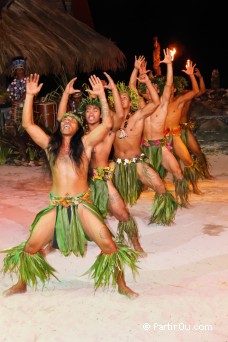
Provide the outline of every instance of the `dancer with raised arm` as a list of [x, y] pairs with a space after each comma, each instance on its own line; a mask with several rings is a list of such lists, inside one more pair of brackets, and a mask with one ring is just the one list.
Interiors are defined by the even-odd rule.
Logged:
[[92, 151], [98, 142], [103, 140], [112, 126], [108, 105], [103, 86], [99, 78], [94, 75], [89, 78], [92, 89], [90, 93], [99, 97], [102, 114], [102, 123], [88, 135], [84, 135], [81, 121], [79, 117], [71, 113], [66, 113], [62, 116], [59, 128], [51, 135], [46, 134], [41, 128], [34, 123], [33, 116], [33, 103], [35, 95], [40, 91], [42, 84], [38, 85], [39, 81], [39, 74], [31, 74], [27, 80], [25, 104], [23, 110], [22, 125], [36, 144], [45, 150], [50, 165], [52, 176], [52, 184], [50, 196], [50, 205], [37, 214], [30, 228], [30, 235], [27, 241], [7, 250], [1, 251], [6, 254], [3, 263], [3, 274], [15, 272], [18, 276], [18, 282], [3, 293], [5, 296], [26, 292], [28, 284], [37, 287], [39, 279], [44, 285], [52, 276], [56, 277], [54, 268], [46, 261], [42, 252], [42, 248], [53, 240], [55, 235], [60, 252], [65, 256], [72, 254], [85, 256], [87, 240], [92, 240], [98, 245], [101, 251], [95, 262], [87, 272], [94, 280], [95, 288], [118, 285], [118, 292], [132, 298], [139, 295], [127, 286], [124, 279], [124, 267], [129, 265], [134, 275], [137, 270], [138, 253], [125, 245], [115, 243], [112, 234], [105, 224], [101, 215], [92, 202], [87, 178]]

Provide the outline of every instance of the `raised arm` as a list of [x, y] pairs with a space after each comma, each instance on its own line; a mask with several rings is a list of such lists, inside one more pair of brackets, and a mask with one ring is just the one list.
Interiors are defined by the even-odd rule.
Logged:
[[67, 106], [69, 98], [69, 96], [78, 92], [80, 92], [80, 90], [74, 89], [73, 85], [77, 79], [77, 77], [75, 77], [67, 84], [61, 98], [61, 100], [59, 104], [57, 117], [57, 121], [61, 121], [62, 116], [67, 112]]
[[135, 56], [134, 68], [133, 69], [130, 77], [129, 84], [129, 88], [134, 91], [137, 92], [140, 97], [139, 107], [142, 108], [145, 106], [145, 101], [143, 97], [139, 94], [137, 87], [137, 80], [139, 81], [140, 74], [141, 75], [148, 73], [150, 70], [146, 70], [146, 67], [147, 63], [144, 56], [142, 55], [137, 58], [137, 56]]
[[108, 84], [103, 86], [106, 89], [108, 89], [112, 91], [112, 93], [114, 101], [114, 106], [115, 112], [111, 111], [110, 112], [113, 122], [112, 131], [117, 131], [120, 127], [124, 117], [124, 112], [119, 92], [115, 83], [108, 73], [104, 72], [104, 74], [107, 78], [108, 80]]
[[164, 59], [159, 63], [165, 63], [167, 66], [166, 82], [165, 84], [163, 93], [161, 97], [161, 103], [166, 103], [168, 104], [170, 98], [173, 82], [173, 71], [172, 58], [171, 54], [170, 49], [166, 48], [167, 49], [163, 49], [164, 57]]
[[86, 148], [87, 147], [94, 147], [97, 143], [101, 142], [110, 131], [112, 127], [112, 119], [110, 115], [109, 107], [105, 92], [104, 87], [101, 81], [97, 76], [93, 75], [88, 79], [92, 88], [92, 91], [91, 89], [87, 89], [87, 91], [90, 95], [94, 96], [98, 96], [101, 106], [102, 123], [100, 124], [88, 134], [84, 136], [84, 140]]
[[[157, 107], [160, 103], [160, 99], [157, 91], [154, 87], [154, 86], [151, 82], [151, 81], [146, 73], [145, 74], [141, 74], [138, 78], [138, 81], [142, 83], [145, 83], [146, 86], [148, 91], [149, 91], [149, 95], [152, 103]], [[145, 105], [144, 106], [145, 108]]]
[[129, 84], [129, 88], [137, 92], [137, 78], [139, 74], [140, 69], [143, 62], [145, 62], [145, 57], [143, 56], [139, 56], [137, 59], [137, 56], [135, 56], [134, 67], [130, 76]]
[[34, 73], [36, 74], [29, 74], [31, 75], [27, 78], [26, 85], [26, 93], [25, 100], [23, 108], [22, 121], [22, 126], [27, 132], [30, 136], [33, 141], [43, 149], [47, 148], [50, 138], [50, 136], [44, 132], [44, 130], [34, 123], [33, 110], [33, 108], [34, 96], [38, 94], [41, 89], [43, 85], [42, 83], [38, 86], [39, 80], [39, 74]]
[[189, 91], [185, 93], [179, 97], [179, 102], [184, 102], [190, 100], [195, 97], [198, 93], [199, 92], [199, 88], [198, 83], [194, 74], [194, 69], [196, 64], [193, 65], [192, 61], [189, 61], [189, 64], [186, 65], [186, 70], [181, 70], [185, 73], [190, 77], [192, 89]]

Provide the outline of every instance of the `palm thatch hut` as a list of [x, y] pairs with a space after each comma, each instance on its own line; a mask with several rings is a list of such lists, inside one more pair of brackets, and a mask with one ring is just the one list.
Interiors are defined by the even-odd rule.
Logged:
[[126, 61], [123, 52], [118, 48], [114, 42], [98, 33], [86, 24], [78, 20], [65, 10], [59, 8], [59, 1], [55, 0], [1, 0], [0, 7], [0, 34], [1, 38], [0, 43], [0, 74], [9, 75], [10, 60], [16, 56], [21, 55], [26, 58], [26, 65], [27, 73], [32, 73], [36, 72], [44, 75], [51, 74], [58, 75], [64, 70], [70, 77], [80, 72], [88, 73], [96, 69], [105, 70], [117, 71], [125, 68]]

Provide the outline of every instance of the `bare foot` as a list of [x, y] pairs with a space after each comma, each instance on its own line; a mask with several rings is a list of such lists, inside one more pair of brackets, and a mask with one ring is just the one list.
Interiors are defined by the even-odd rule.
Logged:
[[192, 189], [193, 193], [199, 195], [203, 195], [203, 193], [196, 185], [192, 185]]
[[182, 201], [181, 204], [181, 208], [185, 208], [189, 209], [191, 207], [190, 203], [186, 201]]
[[193, 189], [193, 193], [199, 195], [203, 195], [203, 192], [201, 190], [197, 189]]
[[140, 295], [139, 294], [135, 292], [125, 285], [122, 284], [118, 286], [118, 292], [121, 294], [126, 296], [131, 299], [136, 298]]
[[14, 285], [10, 288], [7, 290], [3, 292], [3, 296], [6, 297], [10, 296], [14, 294], [16, 294], [25, 293], [27, 290], [26, 284], [22, 282], [18, 282], [18, 283]]
[[141, 253], [137, 256], [140, 258], [144, 258], [147, 257], [147, 253], [143, 250], [139, 252]]
[[208, 175], [206, 172], [205, 178], [209, 180], [215, 180], [216, 178], [208, 173]]
[[118, 278], [118, 292], [123, 295], [127, 296], [129, 298], [134, 299], [132, 298], [136, 298], [140, 295], [139, 294], [130, 289], [126, 284], [124, 275], [123, 273], [119, 273]]
[[137, 240], [139, 239], [136, 239], [132, 240], [132, 245], [133, 243], [134, 250], [140, 252], [139, 257], [143, 258], [147, 256], [147, 254], [143, 249], [139, 241]]

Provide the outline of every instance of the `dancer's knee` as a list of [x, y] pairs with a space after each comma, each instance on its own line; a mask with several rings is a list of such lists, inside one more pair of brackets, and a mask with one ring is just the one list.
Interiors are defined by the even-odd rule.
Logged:
[[130, 216], [128, 212], [126, 211], [127, 212], [122, 212], [119, 216], [118, 220], [122, 222], [127, 222], [128, 221]]
[[155, 190], [158, 194], [161, 194], [166, 192], [166, 189], [164, 184], [162, 181], [160, 182], [156, 185]]

